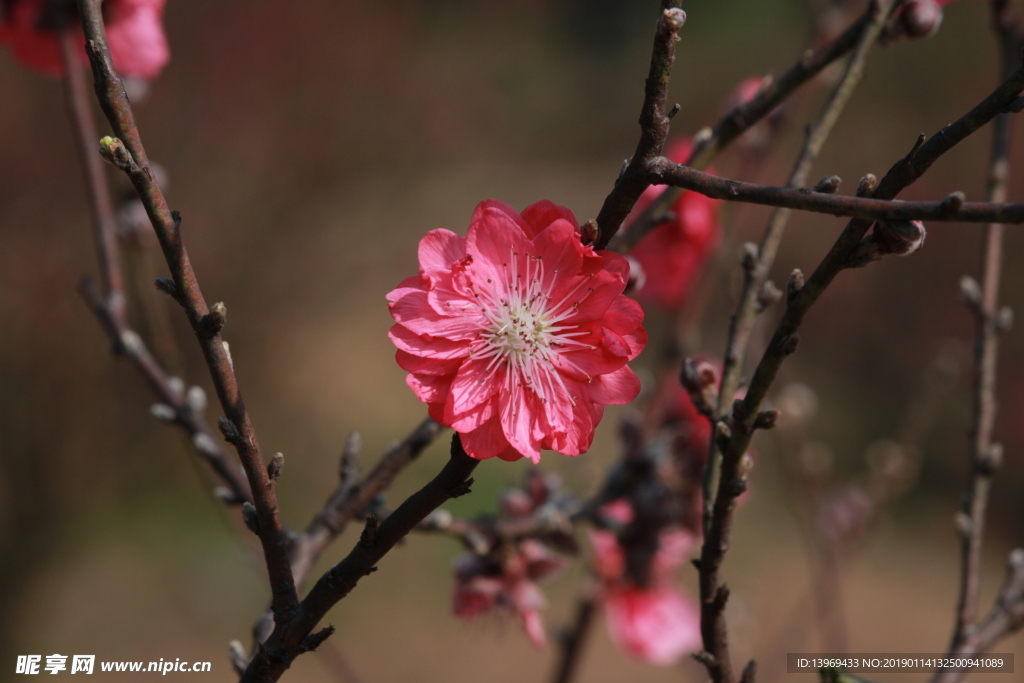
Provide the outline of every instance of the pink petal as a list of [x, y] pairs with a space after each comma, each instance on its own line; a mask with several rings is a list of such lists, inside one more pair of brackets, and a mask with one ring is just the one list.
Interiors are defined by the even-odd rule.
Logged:
[[447, 338], [453, 340], [468, 340], [476, 338], [481, 329], [475, 318], [464, 316], [453, 316], [441, 315], [429, 304], [427, 292], [413, 289], [409, 289], [397, 300], [389, 304], [390, 312], [395, 321], [416, 334]]
[[565, 207], [559, 206], [548, 200], [542, 200], [525, 208], [520, 214], [527, 226], [526, 233], [533, 238], [557, 220], [564, 220], [570, 223], [573, 229], [577, 233], [576, 242], [578, 243], [579, 226], [572, 212]]
[[453, 416], [462, 415], [471, 411], [490, 399], [498, 389], [499, 385], [503, 384], [505, 375], [505, 367], [503, 363], [499, 363], [488, 373], [487, 368], [492, 359], [472, 359], [463, 363], [451, 384], [451, 398], [448, 406]]
[[634, 371], [627, 366], [623, 366], [618, 370], [607, 374], [596, 376], [593, 382], [587, 385], [591, 401], [605, 405], [622, 405], [630, 402], [638, 395], [641, 387], [640, 382]]
[[122, 0], [121, 2], [106, 2], [107, 38], [115, 68], [120, 74], [152, 79], [158, 75], [170, 58], [170, 51], [162, 29], [163, 0], [152, 0], [148, 2]]
[[464, 341], [454, 341], [449, 339], [417, 334], [400, 324], [396, 324], [389, 330], [389, 337], [399, 350], [421, 357], [445, 360], [468, 357], [469, 351], [469, 345]]
[[413, 391], [419, 400], [425, 403], [444, 403], [448, 397], [453, 377], [449, 375], [442, 376], [409, 374], [406, 378], [406, 383]]
[[433, 375], [455, 375], [464, 361], [459, 358], [449, 359], [425, 358], [400, 350], [396, 350], [396, 363], [404, 370], [411, 373]]
[[504, 460], [512, 459], [508, 451], [510, 447], [503, 434], [499, 420], [495, 417], [482, 423], [478, 428], [467, 432], [460, 432], [460, 437], [463, 447], [467, 454], [474, 458], [482, 460], [497, 456]]
[[452, 264], [465, 256], [465, 239], [451, 231], [444, 229], [436, 229], [429, 232], [421, 239], [418, 249], [418, 255], [421, 271], [451, 270]]
[[617, 645], [630, 655], [649, 663], [660, 665], [673, 665], [684, 655], [697, 651], [701, 646], [700, 621], [699, 611], [695, 603], [670, 586], [663, 586], [647, 590], [629, 588], [610, 591], [605, 604], [610, 637]]

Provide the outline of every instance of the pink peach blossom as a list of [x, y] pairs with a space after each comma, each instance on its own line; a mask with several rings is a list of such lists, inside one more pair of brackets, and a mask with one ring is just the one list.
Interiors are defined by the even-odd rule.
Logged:
[[[695, 536], [686, 530], [671, 529], [661, 532], [659, 548], [652, 561], [648, 586], [637, 586], [626, 574], [626, 552], [614, 532], [607, 530], [590, 530], [595, 573], [602, 579], [603, 603], [611, 639], [628, 654], [648, 663], [663, 665], [675, 664], [683, 656], [700, 648], [701, 642], [699, 609], [695, 602], [676, 588], [672, 581], [672, 572], [685, 561], [695, 542]], [[627, 501], [619, 500], [601, 509], [607, 519], [626, 525], [632, 520], [633, 512]]]
[[[114, 65], [120, 75], [151, 79], [157, 76], [169, 59], [169, 49], [163, 32], [162, 21], [165, 0], [108, 0], [102, 5], [109, 46]], [[54, 31], [41, 25], [46, 0], [10, 0], [5, 4], [0, 0], [0, 44], [9, 43], [17, 60], [27, 67], [60, 78], [64, 70], [58, 39]], [[84, 39], [75, 15], [73, 32], [79, 59], [83, 65], [88, 63], [84, 48]]]
[[514, 460], [526, 456], [538, 463], [542, 447], [573, 456], [588, 450], [605, 405], [629, 403], [639, 392], [639, 380], [626, 363], [636, 357], [646, 343], [641, 307], [622, 294], [628, 274], [627, 261], [620, 255], [581, 244], [578, 224], [570, 211], [545, 200], [529, 206], [520, 214], [501, 202], [489, 200], [476, 206], [466, 238], [444, 229], [430, 231], [419, 244], [420, 274], [404, 280], [387, 298], [395, 324], [388, 335], [398, 348], [396, 360], [408, 373], [407, 383], [435, 420], [459, 432], [464, 450], [473, 458]]
[[[669, 310], [676, 310], [682, 306], [719, 240], [719, 201], [694, 192], [685, 192], [670, 208], [673, 218], [653, 228], [631, 251], [631, 255], [639, 264], [645, 277], [643, 285], [637, 292], [637, 297], [654, 303]], [[623, 226], [627, 231], [631, 222], [641, 215], [666, 186], [652, 185], [643, 193]], [[686, 162], [693, 142], [684, 138], [670, 146], [664, 156], [678, 163]]]
[[546, 646], [546, 636], [540, 610], [546, 606], [546, 599], [536, 583], [564, 570], [567, 563], [549, 552], [543, 544], [530, 538], [516, 545], [514, 550], [497, 560], [494, 556], [466, 555], [457, 562], [453, 595], [453, 611], [459, 617], [470, 620], [490, 612], [518, 615], [522, 622], [524, 630], [532, 644], [539, 649]]

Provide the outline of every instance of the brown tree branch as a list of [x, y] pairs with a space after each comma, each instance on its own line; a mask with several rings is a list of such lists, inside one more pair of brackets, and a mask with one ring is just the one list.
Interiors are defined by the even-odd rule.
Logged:
[[450, 460], [434, 479], [404, 502], [378, 526], [374, 518], [369, 518], [361, 538], [349, 555], [323, 575], [302, 602], [296, 619], [278, 626], [268, 640], [258, 650], [241, 679], [242, 683], [251, 683], [276, 681], [298, 655], [315, 648], [334, 629], [330, 626], [314, 635], [313, 630], [330, 609], [353, 589], [361, 578], [373, 572], [378, 561], [431, 512], [450, 499], [468, 493], [473, 480], [469, 477], [480, 461], [470, 457], [464, 452], [457, 434], [453, 436]]
[[[703, 544], [699, 564], [702, 602], [708, 604], [710, 622], [702, 625], [702, 629], [719, 631], [705, 636], [713, 642], [725, 639], [723, 615], [729, 592], [719, 581], [720, 568], [728, 547], [733, 514], [738, 496], [746, 489], [746, 478], [749, 465], [745, 458], [754, 430], [770, 424], [769, 415], [760, 413], [766, 396], [785, 358], [794, 352], [799, 341], [798, 331], [806, 315], [839, 272], [847, 268], [872, 222], [855, 218], [847, 226], [806, 283], [792, 277], [785, 312], [753, 375], [744, 398], [735, 402], [727, 420], [717, 423], [716, 432], [723, 453], [720, 480], [712, 513], [712, 520]], [[891, 199], [921, 176], [940, 156], [998, 115], [1007, 111], [1024, 87], [1024, 69], [1019, 68], [1012, 76], [975, 108], [925, 142], [922, 137], [908, 155], [894, 165], [874, 190], [874, 198]], [[731, 683], [731, 665], [709, 654], [709, 668], [725, 666], [715, 683]]]
[[173, 278], [175, 297], [184, 309], [200, 344], [225, 416], [221, 429], [238, 452], [252, 492], [260, 538], [269, 574], [273, 608], [278, 622], [290, 621], [296, 613], [299, 603], [288, 559], [289, 542], [279, 515], [274, 488], [268, 476], [252, 424], [242, 399], [229, 354], [220, 334], [224, 319], [224, 309], [222, 304], [211, 310], [204, 299], [181, 238], [179, 218], [172, 214], [150, 168], [124, 87], [114, 70], [107, 45], [100, 0], [78, 0], [97, 97], [118, 139], [105, 146], [108, 157], [126, 173], [135, 187], [151, 220]]
[[595, 248], [604, 250], [649, 183], [647, 169], [648, 161], [661, 153], [668, 135], [670, 120], [676, 110], [667, 111], [667, 93], [671, 68], [675, 58], [675, 43], [679, 40], [678, 35], [685, 21], [686, 16], [676, 3], [664, 3], [671, 6], [664, 9], [657, 25], [649, 72], [645, 87], [645, 97], [640, 116], [641, 136], [633, 156], [620, 174], [611, 193], [607, 197], [597, 217], [598, 233]]
[[83, 279], [79, 291], [110, 338], [115, 352], [128, 357], [165, 406], [169, 408], [170, 414], [159, 417], [180, 425], [188, 434], [193, 445], [227, 489], [226, 502], [240, 504], [253, 499], [243, 471], [227, 455], [198, 409], [150, 352], [139, 335], [129, 327], [126, 314], [126, 304], [113, 209], [102, 160], [96, 152], [95, 145], [98, 138], [81, 67], [76, 56], [71, 31], [63, 30], [59, 34], [64, 75], [63, 83], [67, 109], [85, 173], [103, 289], [99, 290], [90, 278]]
[[[961, 538], [961, 569], [957, 613], [949, 653], [954, 656], [977, 654], [1010, 631], [1014, 622], [998, 616], [1014, 610], [1014, 598], [1006, 596], [1007, 587], [986, 623], [987, 631], [983, 639], [978, 632], [978, 604], [981, 585], [981, 557], [987, 504], [993, 478], [1002, 458], [1002, 447], [992, 439], [997, 407], [995, 392], [996, 387], [999, 338], [1008, 323], [1008, 316], [999, 309], [998, 299], [1003, 253], [1003, 225], [993, 222], [986, 228], [981, 269], [981, 285], [966, 277], [964, 291], [977, 323], [975, 354], [974, 411], [971, 435], [970, 479], [963, 511], [958, 515], [957, 525]], [[1005, 200], [1008, 176], [1012, 120], [1009, 115], [1001, 115], [994, 120], [988, 191], [990, 201]], [[992, 4], [993, 27], [999, 41], [1000, 71], [1004, 78], [1015, 70], [1020, 44], [1016, 24], [1006, 0], [995, 0]], [[964, 678], [964, 672], [942, 669], [932, 680], [936, 683], [956, 683]], [[1017, 584], [1016, 601], [1020, 602], [1020, 577], [1014, 576], [1024, 571], [1011, 560], [1007, 581], [1008, 588]]]
[[[797, 62], [761, 90], [754, 98], [725, 114], [706, 135], [698, 134], [686, 166], [703, 170], [720, 151], [771, 112], [802, 85], [816, 76], [825, 68], [851, 51], [860, 43], [863, 32], [871, 25], [874, 14], [873, 4], [838, 37], [817, 49], [805, 52]], [[630, 226], [626, 233], [617, 233], [610, 247], [624, 252], [632, 247], [651, 229], [663, 221], [666, 213], [682, 193], [683, 189], [670, 187], [665, 189]]]
[[[778, 208], [772, 215], [759, 247], [748, 252], [755, 257], [743, 260], [744, 282], [735, 313], [731, 319], [724, 356], [715, 417], [719, 420], [725, 416], [739, 387], [744, 360], [757, 315], [763, 310], [761, 295], [792, 211], [786, 208]], [[806, 185], [810, 171], [846, 104], [861, 81], [868, 54], [879, 38], [890, 10], [891, 1], [871, 5], [871, 19], [861, 32], [856, 48], [847, 65], [844, 74], [823, 107], [817, 121], [809, 128], [806, 140], [787, 184], [789, 188], [798, 189]], [[716, 444], [712, 443], [704, 480], [705, 521], [709, 521], [720, 455]], [[714, 652], [706, 642], [705, 649]]]
[[[751, 203], [868, 220], [951, 222], [981, 222], [1024, 223], [1024, 203], [1004, 202], [965, 202], [962, 193], [953, 193], [942, 200], [932, 201], [906, 201], [831, 194], [801, 188], [769, 186], [722, 178], [679, 164], [675, 164], [662, 156], [651, 160], [648, 166], [650, 182], [682, 187], [716, 199]], [[1003, 111], [1012, 111], [1013, 107], [1007, 106]]]
[[559, 658], [553, 679], [553, 683], [570, 683], [578, 669], [584, 646], [592, 626], [597, 608], [595, 597], [589, 593], [579, 598], [574, 622], [561, 636]]

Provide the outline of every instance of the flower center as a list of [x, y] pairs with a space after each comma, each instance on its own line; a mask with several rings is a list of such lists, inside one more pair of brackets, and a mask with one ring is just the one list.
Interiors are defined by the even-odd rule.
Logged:
[[521, 268], [521, 255], [512, 248], [508, 263], [503, 264], [504, 282], [488, 282], [476, 290], [484, 318], [481, 333], [473, 344], [472, 355], [482, 359], [491, 358], [485, 373], [490, 374], [502, 363], [506, 366], [508, 389], [514, 396], [521, 389], [534, 392], [542, 402], [557, 401], [560, 396], [575, 404], [575, 398], [566, 387], [559, 370], [578, 367], [564, 356], [565, 352], [594, 347], [574, 339], [592, 332], [577, 330], [579, 326], [560, 324], [575, 313], [581, 302], [593, 291], [584, 280], [560, 301], [554, 303], [548, 292], [554, 288], [559, 276], [558, 270], [546, 274], [542, 256], [525, 255], [525, 267]]

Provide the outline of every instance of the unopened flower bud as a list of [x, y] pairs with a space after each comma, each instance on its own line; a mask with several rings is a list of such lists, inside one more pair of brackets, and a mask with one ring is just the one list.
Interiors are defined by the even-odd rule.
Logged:
[[177, 417], [177, 413], [173, 407], [169, 405], [161, 403], [156, 403], [150, 406], [150, 411], [153, 416], [159, 420], [166, 422], [171, 422], [175, 421]]
[[936, 34], [942, 22], [943, 14], [941, 6], [934, 0], [909, 0], [903, 6], [896, 19], [898, 33], [911, 38], [926, 38]]
[[926, 235], [925, 227], [921, 221], [877, 221], [874, 230], [876, 240], [883, 254], [908, 255], [917, 251], [924, 243]]

